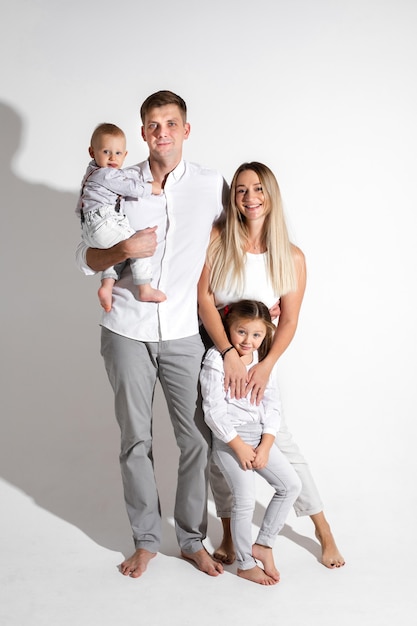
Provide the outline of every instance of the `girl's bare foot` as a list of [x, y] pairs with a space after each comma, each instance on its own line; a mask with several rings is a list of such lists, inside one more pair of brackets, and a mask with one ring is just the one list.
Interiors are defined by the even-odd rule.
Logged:
[[112, 303], [112, 287], [102, 285], [98, 290], [98, 295], [100, 303], [103, 308], [106, 312], [110, 312], [111, 311]]
[[187, 553], [181, 552], [182, 557], [193, 562], [199, 570], [211, 576], [217, 576], [223, 573], [223, 567], [221, 563], [216, 562], [204, 548], [203, 548], [194, 553]]
[[167, 299], [165, 294], [161, 291], [157, 289], [152, 288], [150, 284], [145, 284], [141, 285], [138, 285], [138, 296], [140, 301], [145, 302], [154, 302], [159, 303], [164, 301]]
[[315, 526], [315, 534], [321, 545], [322, 549], [322, 564], [331, 569], [341, 567], [345, 565], [345, 561], [338, 549], [333, 536], [329, 525], [322, 511], [320, 513], [310, 516]]
[[232, 538], [231, 533], [230, 518], [222, 518], [223, 534], [221, 545], [217, 548], [213, 554], [213, 557], [217, 560], [227, 565], [233, 564], [236, 558], [236, 555]]
[[267, 575], [265, 571], [258, 566], [256, 566], [247, 570], [237, 570], [237, 575], [250, 581], [263, 585], [272, 585], [277, 584], [278, 581]]
[[137, 578], [141, 576], [145, 571], [150, 560], [156, 556], [156, 553], [151, 552], [145, 549], [139, 548], [135, 552], [132, 556], [124, 561], [120, 566], [120, 570], [123, 575], [132, 577], [133, 578]]
[[254, 544], [252, 548], [252, 554], [254, 558], [262, 562], [264, 568], [265, 574], [272, 578], [275, 582], [279, 582], [280, 578], [280, 574], [275, 565], [273, 555], [272, 548], [267, 547], [259, 544]]

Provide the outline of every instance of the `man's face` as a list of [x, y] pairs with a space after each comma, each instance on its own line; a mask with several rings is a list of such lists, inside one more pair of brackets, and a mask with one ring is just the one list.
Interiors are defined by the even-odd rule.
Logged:
[[188, 138], [190, 131], [190, 125], [184, 121], [179, 108], [176, 104], [152, 108], [146, 115], [142, 129], [142, 136], [148, 145], [151, 159], [155, 159], [156, 161], [173, 160], [177, 162], [182, 158], [182, 148], [184, 140]]

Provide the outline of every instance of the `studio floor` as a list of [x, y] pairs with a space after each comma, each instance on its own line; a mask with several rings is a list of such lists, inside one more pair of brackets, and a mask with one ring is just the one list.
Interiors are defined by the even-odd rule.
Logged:
[[[36, 475], [21, 481], [27, 491], [5, 479], [0, 481], [1, 514], [0, 521], [0, 625], [5, 626], [108, 626], [125, 623], [152, 626], [205, 626], [210, 624], [273, 623], [289, 626], [317, 625], [368, 626], [415, 625], [417, 618], [415, 586], [416, 547], [412, 529], [414, 519], [401, 519], [394, 504], [384, 517], [380, 507], [378, 494], [358, 496], [357, 500], [346, 502], [335, 493], [335, 505], [326, 508], [340, 548], [346, 559], [346, 566], [337, 570], [326, 569], [319, 562], [319, 548], [309, 519], [297, 518], [291, 513], [274, 549], [276, 562], [281, 572], [281, 583], [272, 587], [265, 587], [237, 578], [234, 565], [227, 567], [223, 575], [212, 579], [179, 557], [171, 516], [176, 475], [161, 461], [157, 470], [163, 511], [164, 541], [161, 551], [140, 579], [125, 578], [119, 573], [118, 565], [132, 550], [129, 527], [124, 509], [116, 457], [102, 465], [102, 474], [95, 472], [83, 481], [80, 470], [84, 462], [74, 457], [64, 472], [52, 479], [53, 469], [50, 465], [48, 481], [39, 471], [43, 463], [34, 452], [33, 469], [43, 481], [43, 487], [37, 486]], [[212, 550], [220, 538], [220, 526], [210, 499], [207, 549]], [[113, 427], [109, 426], [101, 443], [104, 456], [117, 445]], [[254, 533], [267, 496], [260, 484], [260, 495], [254, 519]]]

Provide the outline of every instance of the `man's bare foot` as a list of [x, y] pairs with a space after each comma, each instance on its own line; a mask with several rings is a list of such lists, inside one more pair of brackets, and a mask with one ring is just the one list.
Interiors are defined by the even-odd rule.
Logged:
[[237, 570], [237, 575], [250, 581], [264, 585], [272, 585], [277, 584], [278, 581], [267, 575], [265, 571], [258, 566], [256, 566], [247, 570]]
[[111, 311], [112, 303], [112, 287], [104, 286], [102, 285], [98, 290], [98, 295], [100, 303], [103, 308], [106, 312], [110, 312]]
[[159, 303], [164, 301], [167, 299], [165, 294], [161, 291], [157, 289], [152, 288], [150, 284], [144, 284], [142, 285], [138, 285], [138, 297], [140, 301], [145, 302], [152, 302]]
[[156, 553], [151, 552], [145, 549], [139, 548], [135, 552], [132, 556], [124, 561], [120, 566], [120, 570], [123, 575], [132, 577], [133, 578], [137, 578], [141, 576], [145, 571], [150, 560], [156, 556]]
[[265, 574], [270, 577], [276, 582], [279, 582], [280, 578], [280, 574], [275, 565], [273, 555], [272, 548], [267, 547], [259, 544], [254, 544], [252, 548], [252, 554], [254, 558], [262, 562], [264, 569]]
[[185, 553], [181, 550], [181, 556], [184, 558], [193, 562], [199, 570], [211, 576], [217, 576], [223, 573], [223, 567], [221, 563], [214, 561], [210, 554], [205, 550], [207, 549], [203, 548], [194, 553]]
[[320, 543], [322, 547], [322, 563], [327, 567], [332, 569], [341, 567], [345, 565], [345, 561], [343, 557], [340, 553], [338, 549], [333, 536], [330, 529], [328, 533], [320, 533], [316, 530], [315, 534]]
[[232, 538], [231, 533], [230, 522], [230, 518], [222, 518], [223, 534], [221, 545], [217, 548], [213, 554], [213, 557], [217, 560], [227, 565], [233, 564], [236, 558], [236, 555]]
[[322, 564], [331, 569], [341, 567], [346, 564], [343, 557], [340, 553], [337, 547], [329, 525], [322, 511], [320, 513], [310, 516], [315, 526], [315, 534], [322, 547]]

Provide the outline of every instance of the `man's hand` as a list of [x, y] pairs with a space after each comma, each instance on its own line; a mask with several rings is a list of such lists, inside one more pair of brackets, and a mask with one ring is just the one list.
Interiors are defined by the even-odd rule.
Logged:
[[156, 226], [136, 232], [129, 238], [118, 243], [110, 248], [106, 249], [88, 248], [86, 254], [87, 265], [96, 272], [105, 270], [107, 268], [125, 261], [130, 258], [143, 258], [152, 256], [155, 252], [157, 240], [156, 237]]
[[154, 226], [137, 232], [128, 239], [124, 241], [128, 254], [127, 258], [143, 258], [152, 256], [155, 251], [157, 242], [156, 233], [157, 226]]

